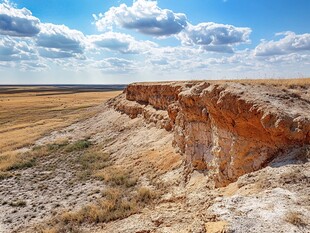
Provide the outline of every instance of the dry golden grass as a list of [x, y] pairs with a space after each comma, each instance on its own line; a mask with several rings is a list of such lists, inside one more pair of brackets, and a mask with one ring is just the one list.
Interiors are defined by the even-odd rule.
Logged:
[[103, 180], [113, 186], [124, 186], [128, 188], [133, 186], [136, 185], [137, 181], [137, 177], [132, 176], [129, 171], [125, 170], [123, 169], [125, 168], [119, 168], [114, 166], [110, 166], [96, 172], [94, 174], [95, 177]]
[[105, 223], [119, 219], [123, 219], [140, 211], [145, 205], [150, 204], [155, 201], [157, 197], [153, 191], [145, 187], [141, 187], [134, 190], [119, 186], [120, 187], [108, 187], [102, 194], [102, 198], [98, 198], [95, 203], [89, 204], [76, 211], [66, 211], [61, 214], [45, 225], [38, 226], [39, 232], [45, 233], [50, 232], [60, 233], [63, 232], [80, 232], [79, 227], [82, 225], [88, 224]]
[[25, 87], [12, 93], [8, 93], [0, 88], [0, 154], [7, 152], [11, 152], [15, 150], [32, 144], [35, 140], [52, 131], [69, 125], [80, 120], [91, 116], [95, 114], [96, 110], [89, 108], [97, 105], [121, 93], [120, 91], [104, 92], [79, 92], [75, 93], [69, 92], [65, 93], [63, 90], [55, 88], [55, 91], [40, 91], [39, 87]]
[[306, 226], [307, 224], [307, 223], [302, 214], [298, 212], [291, 211], [289, 212], [285, 215], [285, 220], [290, 223], [296, 226]]
[[[190, 80], [189, 82], [195, 83], [199, 83], [204, 81], [207, 82], [215, 84], [221, 84], [229, 82], [239, 83], [250, 84], [270, 85], [281, 86], [306, 86], [310, 85], [310, 78], [300, 78], [288, 79], [284, 78], [282, 79], [241, 79], [221, 80]], [[172, 83], [170, 82], [177, 83], [182, 83], [185, 81], [167, 81], [161, 82], [163, 81], [159, 82], [141, 82], [138, 84], [145, 84], [152, 85], [152, 84], [156, 85], [159, 83]]]
[[[223, 81], [226, 82], [236, 82], [243, 83], [256, 84], [267, 85], [286, 86], [303, 86], [310, 85], [310, 78], [297, 78], [295, 79], [247, 79], [233, 80]], [[216, 80], [215, 82], [217, 82]]]

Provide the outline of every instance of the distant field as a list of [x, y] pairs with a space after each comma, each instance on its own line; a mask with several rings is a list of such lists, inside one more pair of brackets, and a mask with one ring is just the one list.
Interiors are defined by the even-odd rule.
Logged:
[[22, 147], [30, 145], [36, 140], [46, 134], [56, 129], [64, 127], [82, 119], [94, 115], [97, 111], [93, 107], [119, 94], [124, 86], [96, 86], [0, 86], [0, 154], [16, 150]]

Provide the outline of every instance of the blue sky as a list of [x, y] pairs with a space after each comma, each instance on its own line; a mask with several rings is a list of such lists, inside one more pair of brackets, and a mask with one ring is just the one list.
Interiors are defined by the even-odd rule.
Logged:
[[31, 0], [0, 1], [0, 84], [65, 83], [126, 83], [137, 81], [196, 79], [272, 78], [291, 78], [310, 77], [310, 0], [165, 0], [152, 1], [144, 0], [129, 1], [97, 0], [51, 0], [47, 1]]

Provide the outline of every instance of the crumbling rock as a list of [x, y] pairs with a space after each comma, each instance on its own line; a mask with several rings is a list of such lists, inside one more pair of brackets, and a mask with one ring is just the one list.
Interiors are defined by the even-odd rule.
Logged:
[[171, 131], [174, 135], [173, 145], [184, 155], [187, 162], [193, 169], [208, 171], [209, 175], [214, 177], [215, 185], [219, 187], [224, 186], [236, 180], [239, 176], [262, 168], [282, 151], [294, 147], [310, 144], [310, 107], [309, 100], [302, 98], [296, 94], [292, 95], [280, 88], [251, 84], [245, 84], [234, 82], [225, 83], [190, 81], [188, 82], [135, 83], [128, 86], [122, 95], [110, 101], [115, 108], [133, 118], [141, 116], [148, 122], [153, 123], [158, 127]]

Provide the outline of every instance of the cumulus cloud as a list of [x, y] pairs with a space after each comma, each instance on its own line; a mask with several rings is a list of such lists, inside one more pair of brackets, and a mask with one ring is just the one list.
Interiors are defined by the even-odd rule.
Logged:
[[41, 56], [52, 58], [61, 58], [74, 57], [78, 57], [84, 52], [85, 44], [85, 38], [82, 32], [76, 30], [70, 29], [64, 25], [56, 25], [47, 23], [45, 24], [41, 24], [41, 29], [40, 33], [36, 36], [36, 45], [41, 48], [39, 50]]
[[144, 34], [161, 37], [164, 36], [168, 36], [177, 34], [184, 29], [187, 25], [187, 19], [185, 14], [179, 13], [175, 13], [168, 9], [162, 9], [157, 6], [157, 1], [142, 0], [134, 1], [132, 6], [127, 6], [126, 4], [122, 4], [118, 7], [113, 7], [108, 10], [105, 14], [101, 14], [98, 16], [93, 15], [96, 21], [96, 25], [99, 31], [103, 31], [111, 28], [115, 25], [120, 26], [127, 29], [134, 29]]
[[40, 72], [48, 69], [49, 67], [45, 64], [39, 61], [24, 61], [19, 64], [19, 68], [22, 72], [23, 71]]
[[190, 47], [182, 47], [180, 46], [176, 47], [172, 47], [169, 46], [165, 47], [154, 48], [151, 53], [147, 55], [145, 61], [146, 63], [145, 68], [151, 70], [152, 73], [160, 74], [165, 72], [166, 73], [183, 72], [187, 72], [192, 63], [193, 63], [202, 55], [203, 55], [201, 50], [196, 48]]
[[245, 43], [249, 42], [249, 36], [251, 32], [251, 29], [246, 27], [236, 27], [232, 25], [227, 25], [210, 22], [202, 23], [196, 25], [192, 25], [188, 24], [187, 28], [178, 35], [178, 37], [181, 41], [183, 45], [187, 45], [189, 46], [196, 45], [200, 46], [205, 50], [209, 51], [222, 52], [233, 52], [232, 46], [237, 45], [241, 43]]
[[9, 61], [30, 60], [36, 60], [37, 58], [37, 54], [30, 41], [26, 41], [16, 40], [12, 38], [8, 37], [0, 37], [0, 61]]
[[310, 35], [309, 33], [298, 35], [297, 35], [293, 32], [286, 32], [284, 33], [279, 33], [275, 35], [279, 35], [277, 36], [283, 35], [284, 37], [276, 41], [262, 41], [255, 49], [255, 55], [258, 56], [268, 56], [277, 55], [288, 54], [296, 52], [305, 51], [310, 51]]
[[9, 59], [11, 56], [18, 53], [17, 49], [15, 47], [15, 43], [12, 41], [6, 38], [4, 38], [0, 40], [0, 59], [3, 60], [3, 58]]
[[272, 56], [258, 56], [256, 57], [257, 61], [269, 63], [267, 64], [287, 64], [285, 65], [292, 64], [301, 63], [305, 64], [310, 61], [310, 54], [305, 54], [289, 53], [291, 54], [287, 54]]
[[95, 63], [94, 67], [101, 70], [102, 72], [107, 73], [114, 73], [127, 74], [132, 72], [137, 69], [133, 61], [124, 59], [122, 58], [112, 57], [110, 58], [104, 59]]
[[33, 16], [31, 12], [27, 9], [26, 8], [18, 9], [13, 6], [7, 1], [6, 1], [0, 4], [0, 34], [5, 35], [20, 37], [30, 37], [34, 36], [38, 34], [40, 30], [40, 23], [39, 19]]
[[121, 53], [128, 54], [133, 54], [144, 53], [148, 51], [153, 47], [157, 46], [158, 45], [154, 43], [149, 41], [139, 41], [135, 40], [135, 38], [129, 35], [121, 33], [112, 32], [108, 32], [103, 34], [98, 35], [94, 35], [88, 36], [88, 39], [90, 43], [94, 45], [98, 48], [109, 49], [107, 50], [117, 51]]

